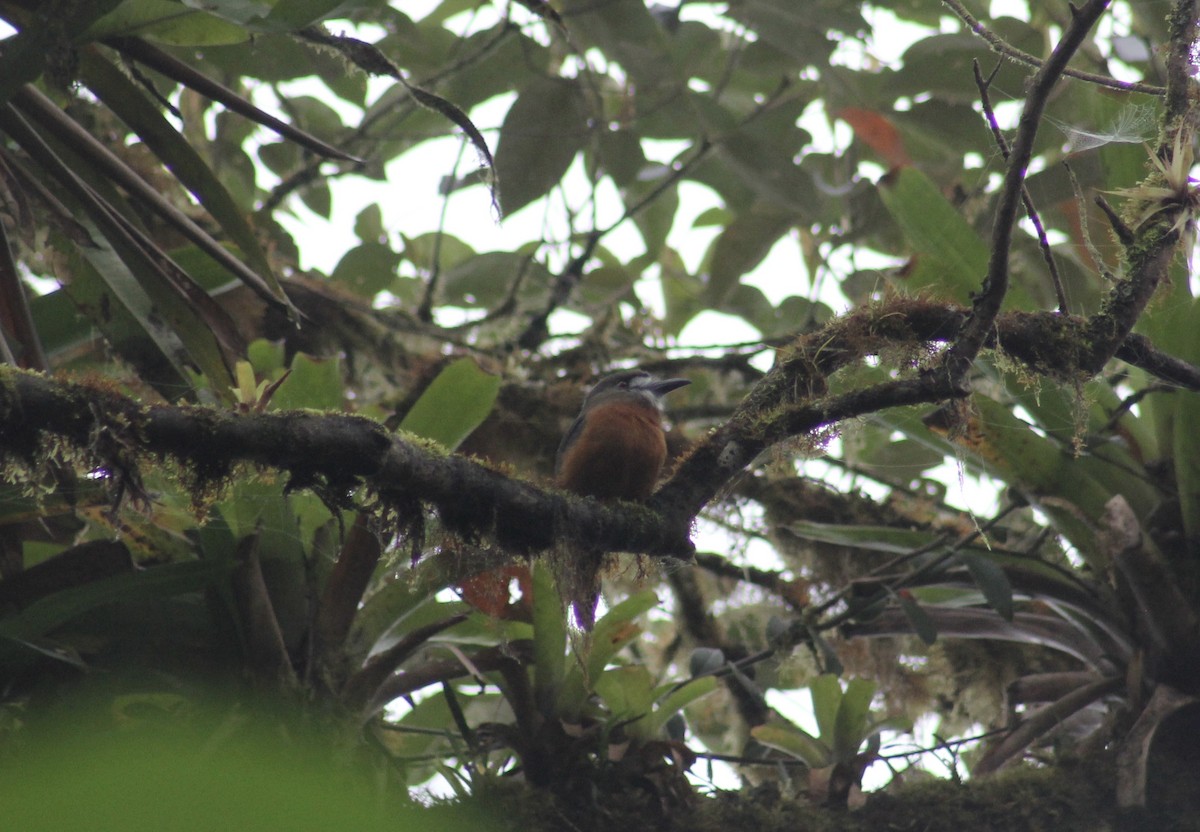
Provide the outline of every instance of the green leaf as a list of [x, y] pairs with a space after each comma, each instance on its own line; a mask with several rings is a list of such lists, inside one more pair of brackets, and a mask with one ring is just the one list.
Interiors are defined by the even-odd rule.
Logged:
[[996, 563], [985, 555], [969, 552], [961, 551], [957, 553], [958, 560], [967, 568], [976, 584], [984, 595], [989, 606], [1009, 622], [1013, 620], [1013, 588], [1004, 570]]
[[216, 561], [195, 561], [160, 565], [138, 572], [116, 576], [80, 586], [62, 590], [33, 603], [20, 612], [0, 620], [0, 638], [27, 640], [39, 637], [89, 611], [118, 601], [139, 600], [157, 600], [199, 590], [228, 575], [229, 564]]
[[700, 278], [688, 272], [679, 254], [671, 248], [665, 248], [659, 257], [660, 275], [660, 282], [666, 306], [666, 313], [663, 324], [665, 332], [670, 335], [678, 335], [695, 316], [706, 307], [703, 297], [705, 293], [705, 285]]
[[212, 46], [242, 43], [250, 38], [250, 32], [242, 26], [206, 12], [193, 9], [171, 0], [125, 0], [116, 9], [95, 22], [86, 33], [89, 39], [96, 40], [125, 35], [131, 35], [179, 46]]
[[554, 278], [543, 264], [524, 253], [496, 251], [472, 256], [443, 272], [440, 287], [443, 300], [449, 305], [470, 307], [477, 306], [491, 307], [497, 305], [512, 293], [514, 285], [519, 283], [517, 296], [525, 301], [543, 297]]
[[700, 698], [716, 690], [720, 684], [715, 676], [706, 676], [690, 680], [682, 685], [673, 688], [667, 696], [659, 701], [649, 725], [648, 736], [655, 736], [672, 716], [680, 712], [688, 705]]
[[987, 272], [989, 253], [988, 247], [966, 220], [946, 199], [933, 181], [921, 171], [911, 167], [904, 167], [884, 178], [879, 184], [879, 195], [919, 259], [917, 270], [905, 280], [905, 284], [913, 294], [923, 290], [932, 290], [940, 297], [964, 303], [973, 291], [978, 290]]
[[446, 270], [456, 267], [476, 254], [473, 248], [455, 236], [437, 232], [430, 232], [412, 237], [400, 234], [403, 244], [403, 257], [422, 272], [428, 273], [436, 268]]
[[586, 659], [585, 666], [587, 679], [593, 680], [598, 679], [611, 659], [617, 652], [641, 633], [641, 628], [634, 624], [633, 620], [656, 606], [660, 601], [654, 591], [647, 589], [631, 595], [610, 609], [596, 624], [592, 634], [590, 652]]
[[855, 678], [848, 681], [839, 705], [832, 745], [833, 755], [836, 762], [849, 762], [854, 758], [867, 735], [867, 727], [871, 703], [876, 690], [876, 684], [870, 680]]
[[347, 251], [339, 261], [329, 278], [363, 298], [371, 298], [390, 287], [396, 277], [396, 271], [402, 259], [400, 254], [392, 250], [388, 245], [377, 242], [366, 242]]
[[619, 63], [628, 75], [632, 76], [640, 88], [650, 89], [676, 79], [677, 75], [674, 62], [664, 30], [652, 16], [643, 0], [612, 0], [599, 4], [585, 0], [565, 0], [562, 4], [562, 17], [567, 20], [573, 38], [586, 45], [599, 47], [603, 54]]
[[929, 616], [906, 590], [893, 594], [901, 609], [913, 627], [914, 632], [925, 645], [933, 645], [937, 639], [937, 627]]
[[297, 30], [332, 17], [339, 17], [354, 9], [369, 5], [371, 0], [276, 0], [265, 20], [269, 24], [277, 24], [287, 30]]
[[247, 347], [247, 358], [257, 374], [271, 378], [275, 378], [285, 367], [286, 352], [282, 342], [276, 342], [263, 339], [256, 339]]
[[382, 211], [378, 203], [372, 203], [361, 210], [356, 217], [354, 225], [354, 232], [361, 242], [387, 244], [387, 233], [383, 225]]
[[761, 725], [751, 728], [750, 734], [757, 741], [769, 747], [777, 749], [791, 755], [807, 764], [811, 768], [816, 769], [825, 768], [833, 763], [831, 751], [823, 742], [795, 726]]
[[878, 473], [886, 481], [904, 483], [920, 478], [925, 471], [942, 463], [946, 459], [942, 454], [926, 445], [910, 439], [904, 439], [899, 441], [890, 440], [879, 444], [870, 449], [857, 460], [858, 464], [870, 471]]
[[600, 697], [617, 720], [640, 720], [634, 725], [628, 726], [627, 730], [640, 735], [645, 729], [642, 723], [653, 709], [653, 680], [647, 667], [641, 664], [607, 669], [596, 681], [594, 687], [596, 694]]
[[[395, 626], [418, 618], [423, 607], [436, 604], [434, 596], [459, 578], [461, 570], [456, 558], [443, 553], [427, 557], [399, 579], [388, 581], [369, 595], [355, 617], [347, 642], [346, 655], [360, 661], [374, 648], [384, 649], [387, 645], [387, 635]], [[444, 616], [439, 610], [436, 615]]]
[[809, 3], [801, 5], [787, 0], [743, 0], [730, 6], [729, 14], [737, 20], [748, 25], [765, 41], [786, 52], [803, 65], [820, 61], [832, 52], [837, 39], [831, 36], [830, 29], [848, 33], [866, 28], [858, 4], [831, 3]]
[[532, 565], [534, 645], [534, 682], [535, 698], [539, 708], [545, 716], [557, 712], [568, 720], [578, 717], [573, 708], [562, 710], [563, 703], [558, 698], [565, 672], [567, 630], [565, 609], [551, 572], [545, 563], [539, 560]]
[[435, 440], [452, 451], [483, 422], [491, 411], [501, 385], [501, 378], [484, 371], [470, 358], [461, 358], [447, 366], [433, 381], [409, 411], [399, 426], [401, 430], [428, 439]]
[[[631, 208], [641, 203], [644, 198], [652, 197], [650, 202], [643, 205], [633, 216], [634, 222], [643, 239], [648, 257], [657, 257], [665, 245], [673, 227], [680, 201], [677, 187], [673, 185], [656, 192], [661, 183], [657, 178], [636, 181], [622, 190], [622, 197], [627, 208]], [[669, 169], [663, 168], [663, 177], [670, 174]]]
[[276, 390], [267, 409], [275, 411], [302, 409], [341, 410], [344, 405], [344, 393], [340, 362], [337, 358], [321, 359], [297, 353], [291, 362], [291, 372]]
[[[168, 400], [174, 400], [194, 388], [189, 371], [190, 359], [181, 341], [161, 319], [152, 314], [150, 301], [121, 262], [107, 250], [94, 250], [89, 258], [82, 255], [89, 247], [77, 247], [57, 232], [51, 232], [50, 239], [54, 248], [65, 255], [55, 270], [63, 285], [62, 293], [75, 307], [82, 319], [72, 319], [75, 334], [90, 336], [89, 325], [104, 335], [109, 344]], [[41, 332], [41, 316], [44, 306], [39, 298], [31, 305]], [[94, 264], [97, 260], [108, 270], [105, 278]]]
[[917, 549], [927, 547], [939, 538], [933, 532], [878, 526], [828, 524], [809, 521], [796, 521], [786, 526], [790, 532], [804, 539], [892, 554], [905, 554]]
[[125, 122], [194, 196], [238, 247], [253, 269], [280, 299], [284, 294], [250, 224], [220, 180], [191, 144], [165, 119], [139, 88], [94, 50], [80, 52], [80, 69], [82, 80], [121, 120]]
[[831, 743], [835, 734], [837, 715], [842, 696], [842, 689], [837, 676], [832, 674], [823, 674], [810, 684], [810, 693], [815, 717], [821, 739]]
[[590, 133], [587, 102], [580, 84], [577, 80], [539, 77], [522, 88], [504, 120], [495, 157], [502, 212], [507, 216], [545, 195], [560, 181], [578, 152], [587, 143]]
[[577, 305], [583, 307], [609, 307], [628, 295], [636, 277], [623, 267], [618, 265], [602, 266], [586, 273], [580, 283], [576, 293]]
[[705, 291], [706, 304], [718, 309], [730, 298], [742, 276], [759, 265], [778, 241], [797, 220], [794, 214], [764, 206], [759, 206], [749, 212], [741, 214], [715, 239], [707, 260], [708, 281]]
[[[241, 352], [240, 337], [226, 311], [217, 305], [207, 293], [163, 251], [155, 246], [128, 217], [133, 213], [102, 172], [86, 158], [64, 149], [62, 157], [13, 110], [0, 111], [0, 123], [15, 141], [34, 158], [42, 170], [63, 187], [75, 212], [76, 232], [72, 242], [114, 292], [121, 295], [125, 305], [147, 331], [165, 323], [183, 345], [191, 361], [203, 373], [214, 390], [224, 392], [233, 384], [221, 343]], [[76, 237], [85, 235], [90, 244], [82, 244]]]
[[647, 163], [639, 137], [632, 130], [618, 129], [616, 130], [604, 130], [599, 133], [599, 148], [602, 167], [619, 187], [635, 184], [638, 176], [643, 170]]

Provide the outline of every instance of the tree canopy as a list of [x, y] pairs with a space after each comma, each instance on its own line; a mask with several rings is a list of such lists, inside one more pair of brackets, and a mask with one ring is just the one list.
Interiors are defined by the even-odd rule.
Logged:
[[[1067, 828], [1102, 828], [1119, 817], [1175, 828], [1197, 804], [1187, 778], [1200, 702], [1200, 320], [1194, 277], [1197, 3], [1117, 0], [1004, 4], [969, 0], [737, 0], [659, 5], [636, 0], [432, 0], [421, 10], [380, 0], [0, 0], [0, 258], [0, 755], [23, 772], [2, 788], [9, 816], [129, 825], [89, 814], [100, 771], [127, 768], [172, 795], [167, 810], [205, 827], [214, 800], [255, 829], [296, 812], [295, 828], [328, 828], [331, 802], [358, 829], [429, 821], [409, 799], [434, 778], [489, 816], [445, 814], [441, 822], [562, 828], [879, 828], [1028, 828], [1028, 817], [1051, 809]], [[692, 382], [668, 397], [670, 463], [656, 494], [638, 503], [580, 498], [552, 487], [555, 450], [592, 380], [631, 366]], [[364, 182], [387, 183], [387, 201], [360, 210], [329, 273], [306, 266], [326, 231], [304, 227]], [[412, 188], [400, 172], [442, 158], [437, 190]], [[593, 565], [604, 566], [604, 601], [594, 623], [584, 598]], [[507, 234], [505, 245], [454, 216], [467, 204]], [[52, 770], [70, 781], [77, 807], [38, 786]], [[715, 795], [708, 782], [718, 763], [743, 790]], [[229, 790], [264, 770], [280, 774], [257, 789]], [[815, 731], [797, 725], [795, 704], [811, 702]], [[889, 790], [863, 798], [865, 771]], [[931, 758], [953, 777], [926, 784]]]

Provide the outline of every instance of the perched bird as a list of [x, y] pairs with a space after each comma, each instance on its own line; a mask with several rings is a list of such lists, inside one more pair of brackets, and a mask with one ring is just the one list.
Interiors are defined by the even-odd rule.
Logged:
[[[643, 499], [651, 495], [667, 456], [667, 440], [662, 428], [662, 397], [690, 382], [685, 378], [658, 379], [643, 370], [625, 370], [600, 379], [583, 401], [583, 408], [558, 446], [558, 458], [554, 466], [554, 476], [559, 486], [583, 496], [606, 499]], [[558, 567], [558, 588], [575, 609], [575, 618], [584, 630], [592, 629], [600, 596], [600, 573], [603, 552], [575, 551]]]
[[[687, 379], [658, 380], [645, 371], [631, 370], [611, 374], [600, 380], [587, 395], [580, 413], [560, 443], [556, 464], [556, 482], [563, 489], [604, 500], [623, 499], [644, 499], [652, 493], [666, 459], [667, 447], [662, 422], [661, 396], [690, 383]], [[574, 609], [576, 620], [586, 632], [593, 628], [599, 596], [603, 552], [574, 551], [571, 557], [560, 563], [557, 580], [564, 597]]]
[[578, 494], [603, 499], [644, 499], [651, 494], [666, 458], [667, 449], [663, 427], [661, 396], [690, 383], [687, 379], [658, 380], [642, 369], [613, 373], [600, 380], [587, 395], [580, 413], [560, 443], [556, 464], [556, 482], [560, 487]]

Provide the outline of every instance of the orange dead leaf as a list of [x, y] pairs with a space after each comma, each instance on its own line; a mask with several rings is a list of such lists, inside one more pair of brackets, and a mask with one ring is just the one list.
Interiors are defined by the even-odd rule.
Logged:
[[862, 108], [848, 107], [837, 111], [835, 115], [849, 124], [854, 131], [856, 136], [873, 150], [891, 167], [908, 166], [912, 161], [904, 145], [903, 139], [899, 131], [889, 118], [878, 112]]

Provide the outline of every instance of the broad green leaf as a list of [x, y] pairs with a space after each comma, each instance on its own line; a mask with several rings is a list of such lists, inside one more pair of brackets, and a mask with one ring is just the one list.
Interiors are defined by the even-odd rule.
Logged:
[[691, 680], [675, 688], [665, 697], [659, 701], [652, 718], [649, 722], [647, 735], [652, 737], [656, 735], [671, 717], [683, 710], [686, 706], [717, 689], [720, 684], [715, 676], [707, 676]]
[[18, 613], [0, 619], [0, 639], [33, 639], [49, 632], [86, 612], [117, 601], [136, 600], [156, 600], [199, 590], [228, 575], [229, 564], [214, 561], [196, 561], [155, 566], [142, 571], [113, 577], [60, 591], [35, 602]]
[[[947, 454], [964, 454], [967, 464], [977, 466], [992, 476], [1017, 489], [1048, 515], [1059, 530], [1086, 559], [1100, 558], [1102, 550], [1095, 545], [1093, 522], [1103, 513], [1105, 502], [1114, 494], [1104, 483], [1109, 478], [1108, 463], [1091, 456], [1075, 457], [1072, 450], [1038, 435], [1008, 408], [988, 397], [978, 396], [973, 400], [976, 412], [957, 443], [952, 442], [922, 424], [917, 411], [905, 407], [875, 413], [871, 418]], [[1143, 483], [1131, 478], [1127, 489], [1136, 512], [1150, 511], [1144, 497], [1151, 497]], [[1099, 569], [1106, 564], [1096, 563]]]
[[812, 701], [814, 716], [818, 726], [819, 735], [824, 742], [831, 743], [835, 734], [837, 715], [842, 696], [842, 690], [838, 677], [832, 674], [822, 674], [810, 684], [810, 696]]
[[927, 645], [932, 645], [936, 642], [938, 634], [937, 627], [931, 618], [908, 592], [902, 590], [894, 595], [895, 599], [911, 625], [915, 634]]
[[347, 251], [333, 270], [330, 279], [358, 295], [367, 298], [372, 298], [380, 292], [389, 288], [396, 276], [396, 271], [402, 259], [400, 254], [391, 249], [388, 245], [376, 242], [366, 242]]
[[[536, 561], [532, 566], [533, 596], [532, 600], [534, 632], [534, 688], [536, 701], [543, 715], [552, 715], [561, 704], [558, 699], [566, 667], [566, 643], [567, 635], [566, 612], [549, 567], [543, 561]], [[573, 708], [558, 711], [567, 719], [578, 718]]]
[[484, 421], [491, 411], [502, 382], [501, 378], [484, 371], [470, 358], [461, 358], [447, 366], [433, 381], [405, 416], [398, 428], [403, 431], [438, 442], [451, 452]]
[[427, 605], [435, 605], [434, 596], [460, 578], [460, 568], [455, 557], [450, 554], [440, 553], [423, 559], [414, 567], [397, 578], [386, 582], [369, 594], [355, 617], [347, 643], [346, 652], [348, 656], [360, 659], [373, 649], [386, 649], [390, 640], [387, 634], [399, 625], [420, 618], [422, 608]]
[[760, 140], [757, 134], [746, 135], [739, 132], [720, 144], [718, 158], [758, 197], [754, 208], [768, 217], [778, 215], [794, 223], [815, 218], [815, 207], [820, 203], [819, 194], [812, 178], [805, 169], [795, 163], [794, 156], [799, 151], [785, 152]]
[[302, 409], [329, 410], [341, 410], [344, 405], [344, 389], [340, 361], [336, 358], [323, 359], [297, 353], [293, 358], [288, 376], [279, 386], [271, 398], [268, 409], [275, 411]]
[[848, 762], [854, 758], [867, 735], [867, 727], [871, 703], [876, 690], [876, 684], [869, 680], [857, 678], [848, 681], [846, 688], [842, 696], [838, 710], [832, 748], [835, 761]]
[[603, 266], [585, 273], [575, 294], [579, 306], [608, 307], [625, 297], [629, 294], [636, 277], [621, 265]]
[[830, 38], [830, 30], [853, 32], [865, 27], [858, 4], [809, 3], [801, 5], [785, 0], [743, 0], [730, 6], [729, 14], [750, 27], [765, 41], [786, 52], [803, 65], [811, 62], [822, 63], [835, 47], [836, 38]]
[[653, 708], [653, 681], [648, 668], [642, 664], [607, 669], [596, 681], [594, 687], [596, 694], [600, 697], [617, 720], [639, 720], [633, 725], [629, 726], [629, 730], [637, 732], [643, 722], [650, 714]]
[[763, 745], [780, 750], [804, 762], [811, 768], [816, 769], [825, 768], [833, 763], [831, 751], [824, 743], [796, 726], [761, 725], [751, 728], [751, 736]]
[[958, 560], [966, 566], [973, 579], [983, 593], [989, 606], [1006, 620], [1011, 622], [1013, 615], [1013, 588], [1003, 569], [996, 563], [985, 555], [960, 550], [957, 554]]
[[641, 141], [635, 132], [625, 129], [601, 130], [598, 135], [601, 164], [616, 185], [622, 187], [635, 184], [639, 175], [648, 164], [641, 146]]
[[131, 35], [178, 46], [211, 46], [242, 43], [250, 38], [250, 32], [241, 26], [213, 14], [191, 8], [171, 0], [125, 0], [110, 13], [95, 22], [86, 33], [89, 39], [96, 40], [112, 37]]
[[912, 439], [904, 439], [899, 441], [887, 441], [869, 450], [856, 460], [858, 464], [870, 471], [876, 472], [887, 481], [906, 483], [921, 476], [925, 471], [943, 462], [946, 458], [937, 451]]
[[283, 343], [257, 339], [247, 346], [247, 358], [257, 374], [272, 379], [278, 377], [285, 367], [286, 352]]
[[[605, 55], [619, 63], [628, 75], [632, 76], [637, 84], [647, 90], [676, 80], [676, 70], [665, 32], [651, 14], [643, 0], [613, 0], [599, 4], [583, 0], [564, 0], [561, 9], [564, 19], [568, 20], [572, 38], [583, 44], [598, 47]], [[661, 104], [661, 95], [654, 98]]]
[[701, 311], [707, 307], [703, 299], [706, 291], [705, 283], [698, 277], [688, 272], [679, 254], [670, 248], [665, 248], [660, 256], [660, 282], [666, 306], [666, 314], [664, 320], [664, 331], [670, 335], [678, 335], [689, 322]]
[[477, 255], [473, 248], [455, 236], [444, 233], [430, 232], [413, 237], [409, 237], [402, 233], [403, 248], [402, 255], [422, 273], [428, 273], [437, 269], [448, 270]]
[[585, 666], [587, 679], [596, 680], [616, 653], [641, 633], [641, 628], [634, 624], [634, 619], [658, 605], [659, 599], [654, 591], [648, 589], [633, 594], [610, 609], [596, 624], [592, 634], [589, 654], [586, 658]]
[[475, 306], [494, 307], [510, 296], [516, 286], [518, 297], [528, 302], [543, 298], [554, 279], [543, 263], [521, 252], [496, 251], [472, 256], [443, 271], [440, 284], [441, 296], [447, 305], [471, 307]]
[[795, 214], [761, 206], [746, 213], [740, 214], [715, 240], [707, 258], [708, 279], [704, 295], [706, 303], [713, 308], [720, 308], [734, 292], [741, 277], [759, 265], [778, 241], [796, 221]]
[[572, 79], [538, 77], [522, 88], [502, 124], [495, 158], [502, 212], [507, 216], [545, 195], [560, 181], [578, 152], [587, 143], [590, 133], [587, 101], [580, 83]]
[[387, 233], [383, 225], [382, 210], [378, 204], [373, 203], [363, 208], [355, 218], [354, 229], [355, 234], [361, 242], [387, 244]]
[[[627, 209], [641, 205], [632, 218], [643, 239], [647, 256], [657, 257], [665, 245], [673, 226], [680, 201], [677, 188], [673, 185], [659, 191], [663, 177], [670, 175], [670, 169], [663, 166], [660, 175], [635, 181], [622, 189], [622, 197]], [[652, 199], [647, 204], [643, 201], [648, 198]]]
[[352, 10], [374, 4], [371, 0], [276, 0], [265, 20], [270, 24], [277, 24], [288, 30], [297, 30], [329, 18], [341, 16]]
[[939, 297], [964, 303], [971, 293], [979, 289], [987, 272], [989, 253], [988, 247], [966, 220], [946, 199], [932, 180], [918, 169], [906, 166], [888, 175], [879, 185], [880, 196], [918, 258], [916, 271], [904, 281], [913, 294], [923, 290], [933, 290]]

